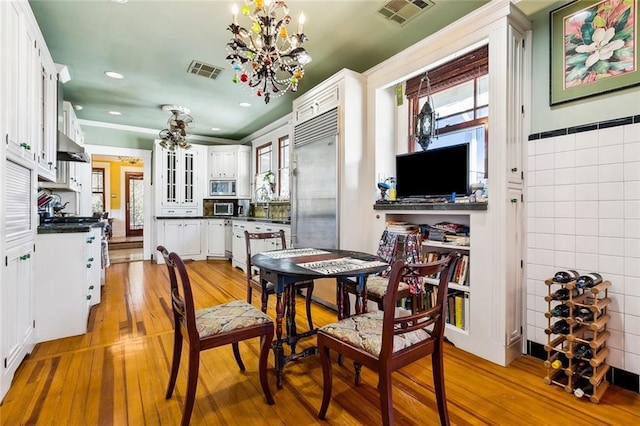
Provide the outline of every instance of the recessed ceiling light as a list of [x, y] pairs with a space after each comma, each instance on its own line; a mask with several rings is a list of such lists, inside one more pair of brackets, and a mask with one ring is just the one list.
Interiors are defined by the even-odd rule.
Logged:
[[116, 3], [123, 4], [128, 2], [128, 0], [109, 0], [112, 2]]
[[121, 74], [113, 71], [106, 71], [105, 74], [106, 75], [111, 78], [116, 79], [122, 79], [125, 77]]
[[82, 110], [83, 108], [83, 106], [81, 105], [76, 105], [78, 104], [74, 105], [74, 109], [78, 111]]
[[251, 107], [251, 104], [247, 102], [242, 102], [238, 105], [241, 107], [246, 108]]
[[118, 116], [122, 115], [122, 113], [118, 111], [109, 111], [109, 114], [113, 115]]
[[220, 129], [221, 128], [213, 127], [209, 130], [215, 131], [219, 131]]

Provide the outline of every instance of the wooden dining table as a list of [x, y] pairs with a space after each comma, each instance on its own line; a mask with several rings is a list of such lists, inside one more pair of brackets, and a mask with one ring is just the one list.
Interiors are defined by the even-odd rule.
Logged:
[[[297, 282], [322, 278], [336, 278], [338, 320], [344, 311], [343, 304], [350, 302], [344, 300], [344, 295], [340, 290], [341, 280], [348, 279], [357, 282], [356, 291], [355, 313], [366, 312], [366, 280], [369, 275], [381, 272], [389, 265], [376, 255], [356, 251], [333, 249], [299, 248], [262, 252], [251, 257], [252, 264], [260, 269], [260, 278], [264, 289], [268, 282], [273, 283], [276, 296], [276, 338], [272, 345], [275, 357], [275, 366], [278, 388], [282, 388], [283, 372], [286, 363], [300, 358], [304, 358], [318, 353], [315, 345], [296, 352], [296, 345], [299, 340], [316, 334], [317, 328], [303, 333], [298, 333], [295, 320], [295, 290], [292, 285]], [[286, 310], [286, 334], [283, 338], [283, 320]], [[286, 343], [292, 350], [286, 356], [283, 348]], [[290, 295], [283, 303], [283, 294]]]

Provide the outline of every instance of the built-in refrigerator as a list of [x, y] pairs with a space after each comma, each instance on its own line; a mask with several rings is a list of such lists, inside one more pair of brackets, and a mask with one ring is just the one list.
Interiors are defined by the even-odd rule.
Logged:
[[[294, 130], [292, 181], [292, 202], [291, 209], [292, 243], [295, 248], [339, 248], [338, 209], [338, 166], [339, 162], [337, 108], [296, 126]], [[335, 308], [335, 280], [324, 279], [316, 281], [313, 298], [324, 305]]]

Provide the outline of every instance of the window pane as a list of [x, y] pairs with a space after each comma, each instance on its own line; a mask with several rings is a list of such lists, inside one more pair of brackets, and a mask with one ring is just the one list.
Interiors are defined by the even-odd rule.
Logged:
[[[472, 80], [431, 95], [433, 99], [433, 105], [439, 117], [445, 117], [465, 111], [473, 110], [474, 106], [474, 81]], [[427, 97], [425, 97], [420, 100], [420, 108], [424, 103]]]
[[103, 201], [103, 197], [101, 193], [93, 193], [91, 198], [92, 208], [92, 212], [102, 212], [106, 209], [104, 209]]
[[442, 134], [432, 140], [428, 150], [438, 148], [458, 145], [460, 144], [469, 143], [469, 184], [480, 182], [485, 176], [485, 159], [486, 155], [485, 148], [485, 125], [481, 125], [453, 132]]
[[480, 106], [488, 105], [489, 101], [488, 94], [489, 83], [488, 82], [488, 74], [478, 78], [477, 89], [477, 105]]

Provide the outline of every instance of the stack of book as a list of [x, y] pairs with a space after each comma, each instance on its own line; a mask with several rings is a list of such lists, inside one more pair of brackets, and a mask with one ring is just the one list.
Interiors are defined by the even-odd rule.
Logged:
[[397, 221], [387, 221], [386, 228], [388, 232], [396, 233], [397, 234], [408, 235], [416, 231], [418, 226], [414, 224], [411, 224], [407, 222]]

